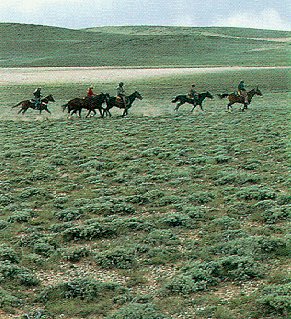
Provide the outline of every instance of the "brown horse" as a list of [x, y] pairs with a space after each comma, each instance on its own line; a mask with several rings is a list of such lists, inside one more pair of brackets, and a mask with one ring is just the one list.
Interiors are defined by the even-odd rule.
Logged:
[[110, 96], [106, 101], [106, 105], [107, 105], [104, 111], [105, 114], [110, 116], [111, 117], [110, 109], [115, 106], [116, 107], [124, 110], [122, 117], [128, 115], [128, 110], [132, 105], [136, 98], [140, 100], [144, 99], [143, 98], [139, 92], [137, 90], [130, 95], [126, 97], [126, 104], [125, 106], [123, 101], [119, 101], [115, 96]]
[[76, 98], [72, 99], [62, 106], [63, 110], [64, 111], [67, 107], [68, 113], [69, 115], [78, 114], [79, 117], [81, 117], [81, 113], [82, 109], [87, 109], [88, 111], [86, 117], [88, 117], [92, 111], [96, 116], [96, 111], [95, 111], [97, 108], [102, 118], [104, 115], [104, 110], [105, 110], [102, 106], [103, 103], [109, 99], [109, 94], [107, 93], [101, 93], [101, 94], [94, 96], [90, 98], [89, 97], [81, 98]]
[[180, 102], [176, 105], [176, 106], [174, 110], [177, 111], [178, 111], [179, 107], [184, 104], [187, 103], [192, 104], [193, 106], [191, 110], [192, 113], [195, 108], [195, 107], [199, 105], [201, 110], [203, 111], [202, 103], [206, 97], [212, 99], [213, 99], [213, 95], [208, 91], [200, 94], [198, 94], [198, 99], [189, 98], [187, 95], [179, 95], [175, 97], [172, 101], [172, 103]]
[[236, 93], [232, 93], [230, 94], [226, 93], [222, 94], [218, 94], [218, 96], [222, 99], [226, 97], [228, 97], [229, 102], [227, 105], [227, 111], [232, 111], [232, 105], [236, 103], [237, 103], [243, 104], [243, 108], [242, 106], [241, 111], [248, 109], [248, 104], [250, 104], [252, 99], [254, 96], [255, 95], [262, 96], [262, 94], [258, 87], [255, 89], [250, 90], [252, 91], [247, 92], [247, 97], [248, 103], [245, 102], [245, 98], [243, 96], [239, 95]]
[[35, 110], [39, 110], [40, 114], [44, 110], [49, 113], [51, 114], [52, 113], [48, 110], [47, 105], [50, 102], [56, 102], [51, 94], [41, 99], [41, 103], [39, 107], [36, 107], [35, 102], [36, 101], [29, 100], [25, 100], [20, 102], [12, 107], [13, 108], [17, 107], [17, 106], [21, 105], [21, 107], [19, 111], [18, 110], [18, 114], [20, 113], [24, 114], [29, 108], [31, 108]]

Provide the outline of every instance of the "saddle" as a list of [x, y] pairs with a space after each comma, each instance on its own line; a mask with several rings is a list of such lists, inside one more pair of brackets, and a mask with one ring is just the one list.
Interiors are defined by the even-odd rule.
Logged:
[[[124, 99], [123, 101], [122, 97], [118, 96], [116, 96], [116, 103], [120, 104], [124, 104]], [[128, 103], [128, 99], [129, 98], [125, 97], [126, 106]]]

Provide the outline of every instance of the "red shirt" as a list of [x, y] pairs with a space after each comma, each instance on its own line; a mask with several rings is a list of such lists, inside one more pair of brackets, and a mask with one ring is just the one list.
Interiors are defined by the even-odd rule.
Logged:
[[91, 97], [95, 95], [94, 94], [93, 91], [90, 87], [87, 92], [87, 96]]

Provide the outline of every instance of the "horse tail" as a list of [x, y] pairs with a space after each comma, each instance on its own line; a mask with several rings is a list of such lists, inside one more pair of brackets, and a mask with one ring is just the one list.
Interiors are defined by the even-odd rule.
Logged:
[[63, 105], [62, 106], [62, 107], [63, 113], [68, 106], [68, 103], [67, 103]]
[[14, 108], [22, 104], [24, 102], [22, 101], [17, 104], [11, 107], [12, 108]]
[[221, 99], [228, 97], [230, 95], [228, 93], [224, 93], [222, 94], [217, 94], [217, 96]]

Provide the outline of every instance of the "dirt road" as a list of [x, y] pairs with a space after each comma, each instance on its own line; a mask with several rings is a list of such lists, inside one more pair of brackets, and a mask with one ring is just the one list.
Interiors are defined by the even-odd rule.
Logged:
[[58, 83], [85, 83], [108, 82], [124, 80], [148, 78], [152, 77], [184, 74], [220, 72], [226, 70], [233, 70], [235, 71], [247, 69], [267, 69], [282, 68], [280, 67], [219, 67], [187, 68], [130, 68], [100, 67], [37, 67], [35, 68], [0, 68], [0, 85], [27, 84]]

